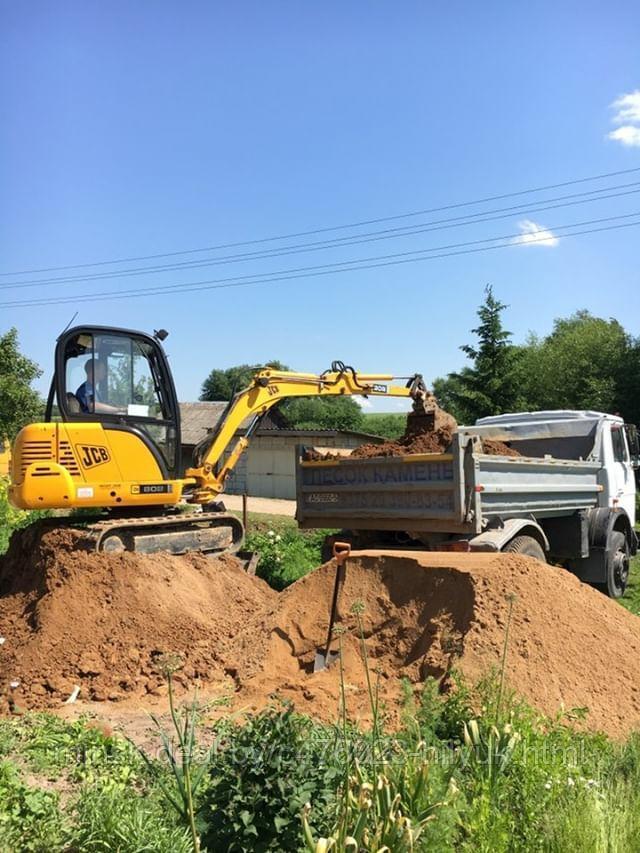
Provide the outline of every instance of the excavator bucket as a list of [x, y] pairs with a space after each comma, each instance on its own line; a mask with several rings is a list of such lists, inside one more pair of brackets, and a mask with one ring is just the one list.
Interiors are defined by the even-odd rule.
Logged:
[[435, 397], [432, 393], [427, 391], [414, 398], [413, 407], [407, 418], [407, 422], [404, 437], [410, 438], [416, 435], [444, 430], [455, 431], [457, 427], [457, 423], [454, 418], [439, 406]]

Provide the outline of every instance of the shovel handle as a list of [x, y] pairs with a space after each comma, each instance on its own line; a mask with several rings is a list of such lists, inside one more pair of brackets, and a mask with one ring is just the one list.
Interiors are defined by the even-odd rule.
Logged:
[[333, 544], [333, 555], [339, 566], [346, 560], [350, 553], [351, 549], [351, 543], [339, 541], [335, 541]]
[[329, 653], [332, 639], [333, 627], [335, 621], [337, 606], [339, 592], [342, 580], [343, 566], [351, 550], [351, 544], [344, 542], [334, 542], [333, 547], [333, 554], [336, 561], [336, 572], [332, 600], [329, 624], [325, 650], [325, 660], [328, 660]]

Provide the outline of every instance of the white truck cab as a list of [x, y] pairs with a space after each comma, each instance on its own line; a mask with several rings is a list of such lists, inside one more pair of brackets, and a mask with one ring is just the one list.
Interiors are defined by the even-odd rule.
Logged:
[[[477, 419], [475, 426], [503, 427], [505, 434], [502, 439], [511, 443], [521, 452], [535, 451], [529, 455], [552, 455], [561, 458], [601, 462], [600, 484], [603, 488], [599, 498], [599, 506], [624, 509], [632, 528], [636, 520], [636, 472], [638, 468], [640, 452], [636, 427], [625, 423], [621, 417], [601, 412], [585, 410], [555, 410], [498, 415]], [[557, 451], [562, 443], [562, 452]], [[530, 445], [535, 442], [535, 448]]]

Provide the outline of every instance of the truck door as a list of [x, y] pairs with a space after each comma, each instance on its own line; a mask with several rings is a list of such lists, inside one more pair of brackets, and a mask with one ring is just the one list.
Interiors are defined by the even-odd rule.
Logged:
[[611, 423], [611, 441], [613, 454], [612, 475], [611, 482], [612, 486], [611, 497], [616, 504], [625, 510], [633, 526], [635, 522], [635, 476], [624, 429], [623, 424]]

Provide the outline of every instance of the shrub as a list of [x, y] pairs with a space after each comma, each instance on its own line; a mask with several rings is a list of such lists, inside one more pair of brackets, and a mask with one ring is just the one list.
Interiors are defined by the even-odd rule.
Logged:
[[50, 511], [26, 511], [17, 509], [10, 504], [8, 497], [9, 480], [4, 477], [0, 477], [0, 555], [5, 553], [8, 547], [10, 538], [13, 531], [24, 527], [40, 518], [50, 515]]
[[210, 850], [267, 851], [298, 850], [302, 845], [301, 811], [307, 802], [313, 804], [313, 830], [325, 830], [342, 772], [330, 757], [336, 742], [330, 730], [314, 725], [310, 720], [295, 715], [288, 706], [281, 710], [271, 709], [251, 718], [241, 728], [228, 723], [219, 725], [217, 746], [212, 750], [210, 770], [210, 785], [202, 805], [202, 817], [207, 826], [202, 838], [203, 846]]
[[258, 552], [259, 556], [257, 574], [275, 589], [280, 591], [322, 563], [321, 550], [327, 531], [320, 530], [303, 533], [292, 526], [272, 529], [265, 532], [250, 532], [246, 538], [246, 547], [250, 550]]

